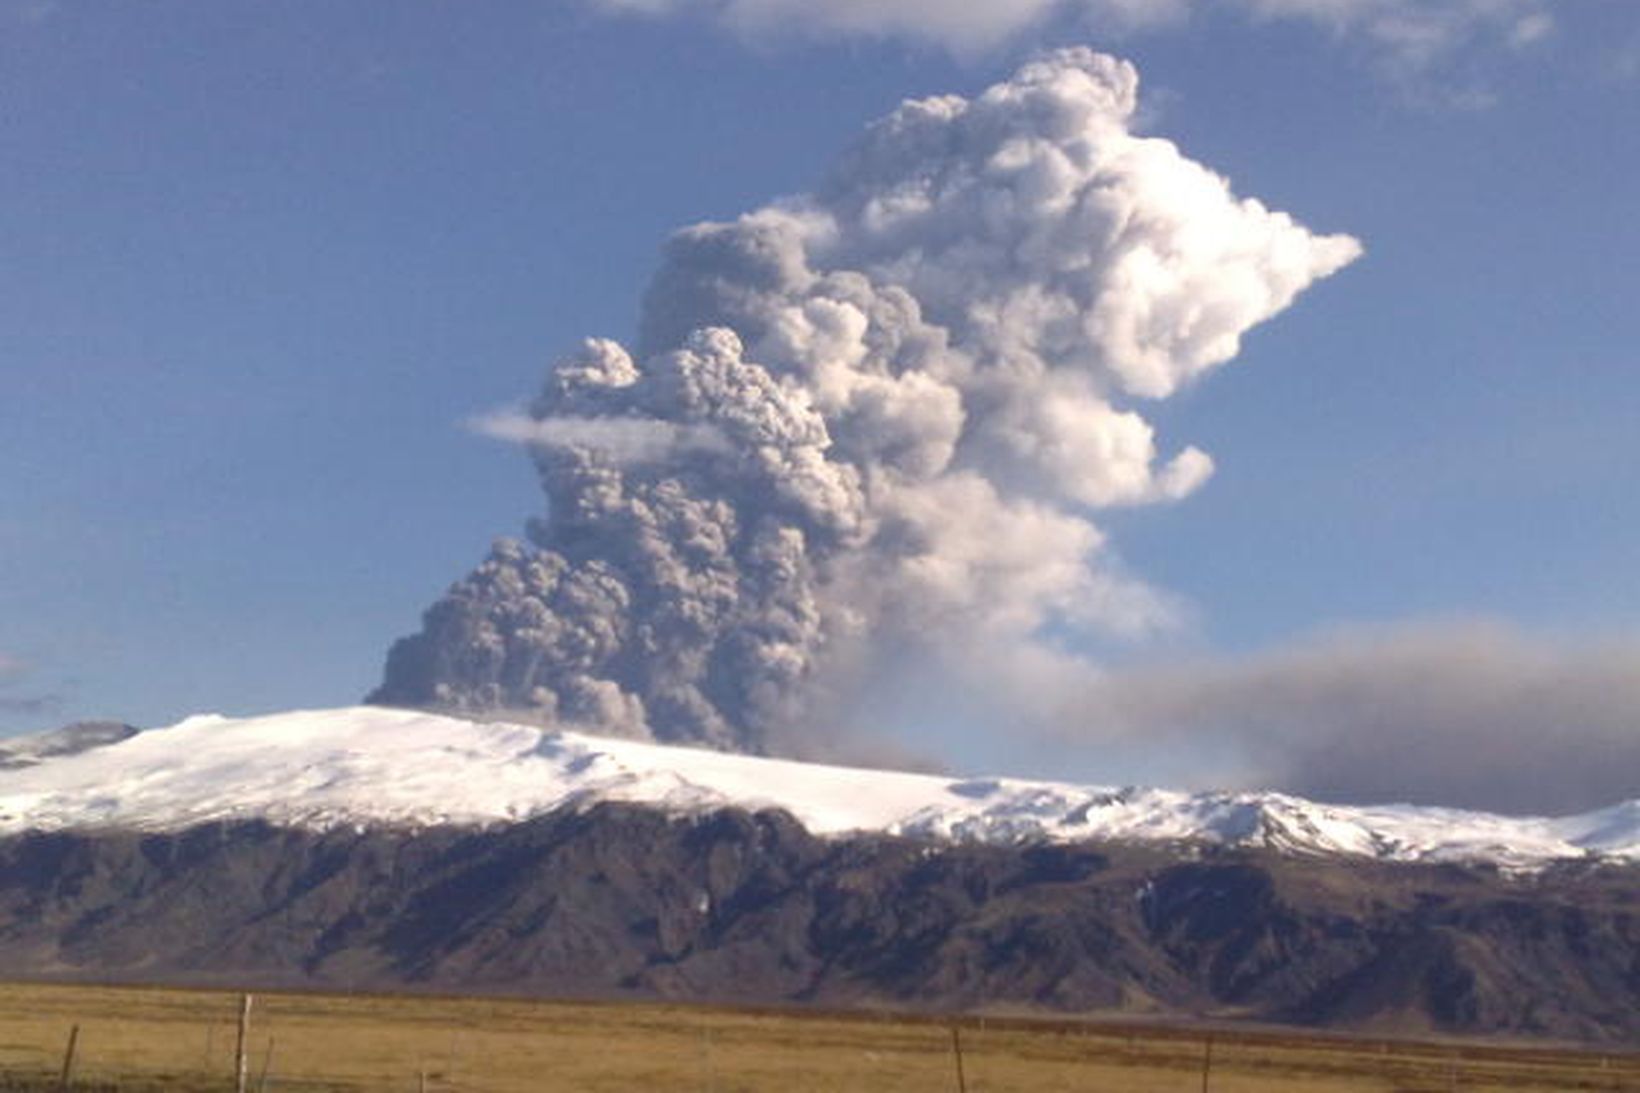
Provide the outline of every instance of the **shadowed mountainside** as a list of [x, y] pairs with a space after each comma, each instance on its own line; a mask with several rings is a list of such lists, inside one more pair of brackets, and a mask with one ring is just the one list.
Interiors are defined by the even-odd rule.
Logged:
[[1400, 1032], [1501, 1033], [1604, 1041], [1640, 1037], [1640, 888], [1634, 868], [1572, 864], [1517, 877], [1486, 867], [1414, 865], [1182, 847], [937, 845], [889, 837], [819, 840], [783, 813], [733, 811], [684, 818], [634, 806], [604, 805], [498, 828], [301, 832], [260, 823], [209, 825], [174, 834], [32, 833], [0, 840], [0, 965], [18, 977], [489, 991], [729, 1001], [1198, 1014]]

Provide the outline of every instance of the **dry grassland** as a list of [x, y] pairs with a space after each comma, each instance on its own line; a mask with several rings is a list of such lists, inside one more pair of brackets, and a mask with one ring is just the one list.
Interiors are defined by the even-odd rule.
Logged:
[[[499, 999], [277, 993], [256, 995], [249, 1039], [249, 1088], [273, 1091], [417, 1091], [717, 1093], [952, 1093], [960, 1088], [951, 1023], [934, 1019], [757, 1011], [643, 1004], [576, 1004]], [[1640, 1089], [1640, 1057], [1631, 1054], [1306, 1037], [1221, 1029], [1211, 1033], [1180, 1028], [963, 1018], [960, 1029], [962, 1080], [968, 1093], [1197, 1093], [1204, 1088], [1204, 1063], [1212, 1051], [1206, 1087], [1215, 1093], [1496, 1090], [1520, 1093]], [[55, 1090], [71, 1028], [80, 1026], [72, 1087], [81, 1090], [232, 1090], [238, 995], [196, 990], [0, 985], [0, 1090]]]

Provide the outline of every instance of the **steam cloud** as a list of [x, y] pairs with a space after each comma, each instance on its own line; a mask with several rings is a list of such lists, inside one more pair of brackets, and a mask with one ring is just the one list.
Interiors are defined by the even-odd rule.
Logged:
[[826, 698], [885, 658], [967, 659], [980, 649], [1049, 656], [1066, 634], [1143, 630], [1166, 622], [1167, 601], [1122, 572], [1091, 517], [1101, 508], [1169, 502], [1188, 495], [1211, 475], [1212, 459], [1192, 447], [1165, 456], [1135, 402], [1164, 398], [1236, 355], [1242, 335], [1361, 253], [1353, 238], [1312, 234], [1285, 214], [1233, 195], [1226, 182], [1164, 141], [1132, 132], [1138, 78], [1130, 64], [1077, 48], [1042, 57], [972, 100], [948, 96], [908, 102], [870, 128], [814, 193], [677, 233], [647, 294], [635, 351], [598, 339], [553, 367], [529, 413], [492, 416], [477, 427], [528, 445], [548, 501], [524, 543], [506, 541], [426, 613], [422, 632], [394, 645], [375, 702], [467, 710], [510, 709], [726, 748], [791, 751], [795, 726], [823, 724]]

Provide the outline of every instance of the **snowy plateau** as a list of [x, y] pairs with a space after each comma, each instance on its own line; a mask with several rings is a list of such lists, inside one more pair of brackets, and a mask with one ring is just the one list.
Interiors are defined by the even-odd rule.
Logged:
[[1360, 807], [1328, 805], [1276, 793], [1115, 788], [1002, 778], [961, 778], [838, 767], [604, 738], [519, 724], [474, 721], [407, 710], [357, 707], [232, 719], [208, 714], [132, 735], [96, 734], [67, 743], [41, 737], [3, 742], [16, 760], [0, 771], [0, 836], [35, 831], [178, 831], [209, 822], [257, 820], [302, 830], [496, 827], [607, 802], [642, 805], [676, 815], [727, 809], [784, 809], [814, 835], [825, 837], [875, 833], [946, 842], [992, 844], [1111, 842], [1197, 844], [1407, 862], [1477, 862], [1525, 872], [1566, 860], [1640, 861], [1640, 799], [1575, 817], [1531, 818], [1402, 805]]

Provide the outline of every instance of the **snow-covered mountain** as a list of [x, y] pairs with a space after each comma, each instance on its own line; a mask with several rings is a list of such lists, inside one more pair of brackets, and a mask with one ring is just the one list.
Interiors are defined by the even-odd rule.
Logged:
[[836, 767], [602, 738], [517, 724], [483, 723], [405, 710], [359, 707], [234, 719], [204, 715], [126, 737], [114, 734], [64, 755], [35, 748], [29, 765], [0, 771], [0, 831], [119, 828], [169, 832], [212, 821], [255, 819], [306, 829], [499, 825], [602, 802], [637, 803], [675, 812], [775, 807], [788, 811], [813, 833], [825, 836], [875, 832], [961, 842], [1187, 841], [1405, 861], [1489, 861], [1517, 870], [1573, 858], [1640, 860], [1640, 799], [1576, 817], [1528, 818], [1409, 806], [1348, 807], [1321, 804], [1277, 793], [1195, 793], [992, 778], [969, 779]]

